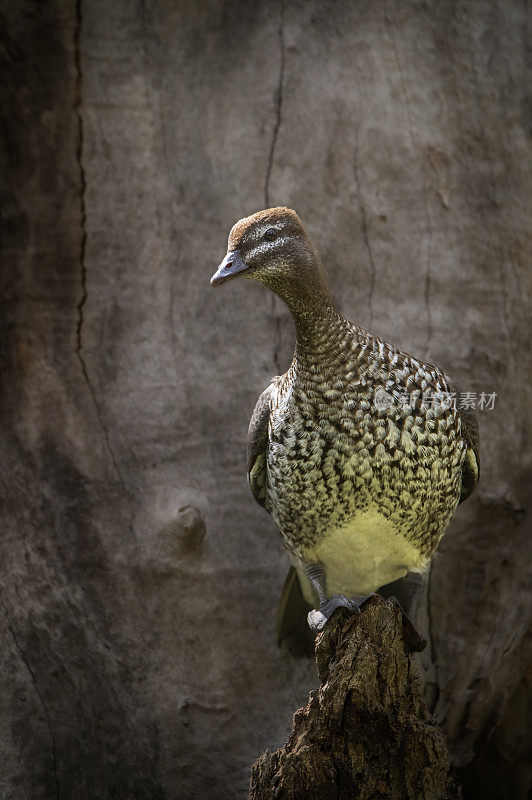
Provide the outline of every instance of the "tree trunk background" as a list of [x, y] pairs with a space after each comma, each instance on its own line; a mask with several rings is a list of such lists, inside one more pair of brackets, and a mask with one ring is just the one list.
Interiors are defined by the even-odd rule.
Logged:
[[426, 698], [445, 731], [466, 798], [525, 800], [531, 784], [530, 725], [530, 468], [529, 319], [531, 228], [530, 77], [526, 72], [528, 6], [524, 0], [336, 0], [236, 1], [5, 0], [0, 21], [2, 184], [1, 603], [0, 797], [4, 800], [243, 798], [254, 758], [286, 740], [294, 712], [318, 681], [312, 661], [296, 660], [276, 647], [273, 618], [288, 564], [272, 522], [249, 495], [244, 475], [244, 440], [253, 404], [269, 378], [289, 365], [294, 335], [287, 310], [260, 286], [236, 281], [213, 292], [208, 280], [225, 253], [228, 230], [237, 219], [267, 205], [285, 204], [298, 210], [324, 261], [341, 312], [409, 351], [443, 367], [471, 392], [498, 392], [494, 410], [480, 412], [482, 471], [480, 489], [458, 511], [434, 561], [424, 611], [430, 644], [422, 659]]

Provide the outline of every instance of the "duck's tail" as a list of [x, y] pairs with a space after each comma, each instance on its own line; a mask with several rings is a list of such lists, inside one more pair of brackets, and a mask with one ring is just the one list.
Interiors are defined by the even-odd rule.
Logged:
[[311, 657], [314, 653], [314, 646], [315, 634], [309, 627], [307, 620], [308, 613], [312, 610], [313, 606], [307, 602], [303, 596], [297, 570], [291, 565], [284, 585], [277, 609], [276, 622], [276, 632], [279, 646], [288, 649], [291, 654], [297, 657]]

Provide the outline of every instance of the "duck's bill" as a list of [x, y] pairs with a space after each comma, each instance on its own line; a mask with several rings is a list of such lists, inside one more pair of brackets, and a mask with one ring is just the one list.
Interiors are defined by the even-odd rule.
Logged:
[[217, 271], [212, 277], [210, 282], [212, 286], [217, 286], [247, 270], [248, 266], [242, 258], [239, 250], [234, 250], [236, 251], [229, 252], [219, 266]]

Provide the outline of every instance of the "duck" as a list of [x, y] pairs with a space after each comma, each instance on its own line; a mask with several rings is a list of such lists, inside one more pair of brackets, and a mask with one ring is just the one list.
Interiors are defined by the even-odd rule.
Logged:
[[238, 277], [253, 280], [267, 287], [287, 305], [295, 325], [295, 353], [286, 373], [274, 377], [258, 399], [250, 421], [247, 438], [247, 476], [254, 499], [271, 515], [287, 550], [291, 564], [277, 612], [277, 633], [280, 642], [301, 628], [302, 613], [316, 636], [339, 606], [357, 611], [372, 594], [398, 598], [405, 614], [412, 619], [431, 560], [458, 505], [467, 499], [478, 484], [480, 469], [478, 424], [474, 409], [457, 407], [461, 391], [456, 381], [439, 368], [414, 357], [339, 314], [331, 295], [321, 259], [296, 212], [284, 206], [259, 211], [239, 220], [229, 232], [227, 254], [210, 280], [214, 288]]

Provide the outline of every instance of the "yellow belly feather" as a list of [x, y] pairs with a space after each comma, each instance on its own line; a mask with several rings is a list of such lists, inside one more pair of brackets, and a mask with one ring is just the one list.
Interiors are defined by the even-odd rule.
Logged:
[[[411, 570], [424, 571], [429, 561], [403, 536], [397, 532], [391, 522], [376, 510], [370, 510], [356, 515], [356, 519], [346, 526], [328, 531], [325, 537], [315, 546], [304, 552], [305, 563], [318, 562], [325, 568], [327, 577], [327, 594], [341, 593], [349, 597], [368, 594], [375, 591], [380, 587], [404, 576]], [[315, 605], [316, 599], [300, 560], [296, 565], [305, 599]]]

